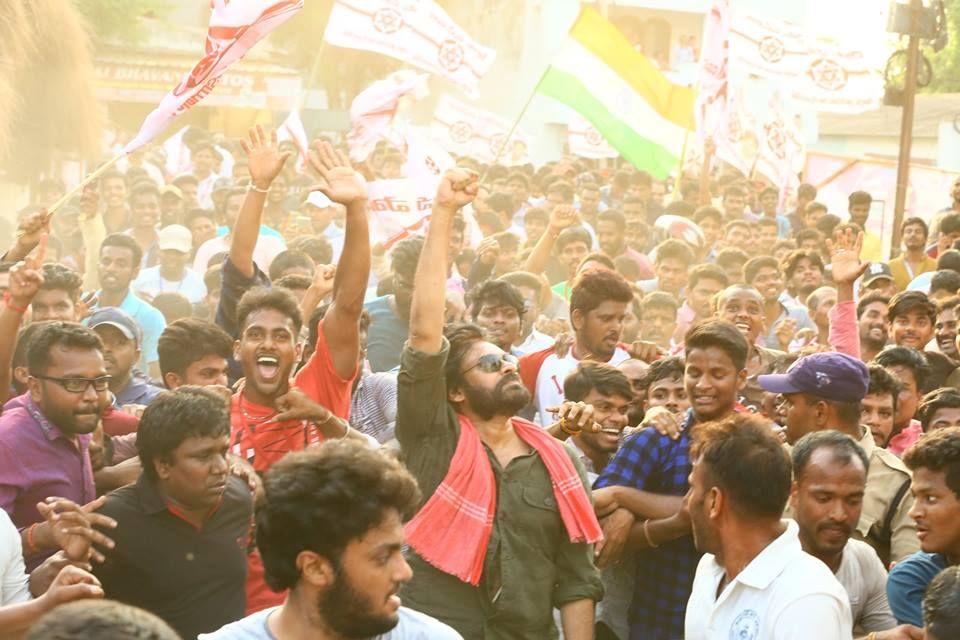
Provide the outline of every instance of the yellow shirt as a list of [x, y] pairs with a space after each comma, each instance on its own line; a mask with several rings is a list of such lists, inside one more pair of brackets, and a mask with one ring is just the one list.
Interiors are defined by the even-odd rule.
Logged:
[[912, 280], [923, 273], [935, 271], [937, 267], [937, 260], [925, 254], [924, 259], [919, 266], [915, 266], [912, 273], [903, 255], [889, 261], [889, 265], [897, 291], [904, 291]]

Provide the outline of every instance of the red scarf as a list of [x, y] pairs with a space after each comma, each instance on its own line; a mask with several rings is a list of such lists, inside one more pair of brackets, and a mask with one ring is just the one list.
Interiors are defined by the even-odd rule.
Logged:
[[[406, 526], [405, 531], [408, 544], [425, 560], [433, 566], [474, 586], [478, 585], [483, 569], [483, 563], [493, 526], [493, 518], [496, 511], [496, 484], [492, 467], [476, 430], [467, 418], [459, 415], [460, 436], [446, 476], [426, 504]], [[594, 543], [602, 539], [602, 531], [576, 468], [558, 440], [531, 422], [514, 417], [511, 421], [516, 434], [539, 454], [550, 476], [555, 499], [571, 542]]]

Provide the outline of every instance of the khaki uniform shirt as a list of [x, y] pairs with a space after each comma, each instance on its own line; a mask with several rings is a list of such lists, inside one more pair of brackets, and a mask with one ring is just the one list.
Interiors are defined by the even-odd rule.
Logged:
[[[908, 488], [897, 506], [892, 503], [903, 485], [910, 482], [911, 474], [902, 461], [892, 453], [876, 446], [869, 429], [864, 429], [864, 433], [858, 441], [870, 460], [862, 511], [854, 536], [870, 544], [877, 552], [886, 567], [893, 561], [899, 562], [921, 549], [916, 533], [916, 524], [908, 514], [915, 500]], [[888, 534], [882, 531], [890, 509], [894, 509]]]

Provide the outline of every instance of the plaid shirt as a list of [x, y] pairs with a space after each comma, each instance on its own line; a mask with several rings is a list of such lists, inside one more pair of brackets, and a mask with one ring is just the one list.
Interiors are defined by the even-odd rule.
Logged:
[[[677, 640], [683, 638], [685, 610], [691, 591], [696, 568], [701, 555], [694, 547], [692, 536], [685, 536], [651, 549], [638, 552], [635, 586], [629, 614], [631, 640]], [[688, 412], [681, 436], [675, 441], [651, 428], [642, 429], [624, 442], [613, 459], [596, 481], [595, 488], [617, 485], [665, 495], [684, 496], [688, 490], [688, 477], [691, 471], [690, 436], [693, 419], [692, 412]]]

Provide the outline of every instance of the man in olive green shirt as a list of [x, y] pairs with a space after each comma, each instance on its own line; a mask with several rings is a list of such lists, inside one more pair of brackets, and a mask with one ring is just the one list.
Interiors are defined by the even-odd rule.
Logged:
[[[593, 544], [571, 542], [560, 515], [548, 471], [536, 450], [527, 445], [516, 433], [510, 420], [530, 398], [517, 373], [516, 360], [485, 340], [477, 327], [463, 326], [443, 337], [443, 320], [446, 254], [453, 213], [473, 199], [476, 191], [475, 177], [458, 169], [445, 175], [435, 200], [428, 234], [418, 265], [411, 312], [410, 338], [401, 356], [396, 434], [407, 468], [416, 476], [426, 502], [446, 476], [461, 434], [458, 413], [469, 419], [477, 432], [494, 475], [496, 487], [496, 512], [477, 587], [433, 566], [411, 549], [408, 559], [415, 575], [400, 593], [406, 606], [434, 616], [459, 631], [466, 640], [549, 639], [557, 635], [552, 613], [558, 607], [566, 640], [593, 639], [594, 607], [604, 591], [593, 561]], [[567, 454], [586, 488], [586, 473], [577, 458]]]

